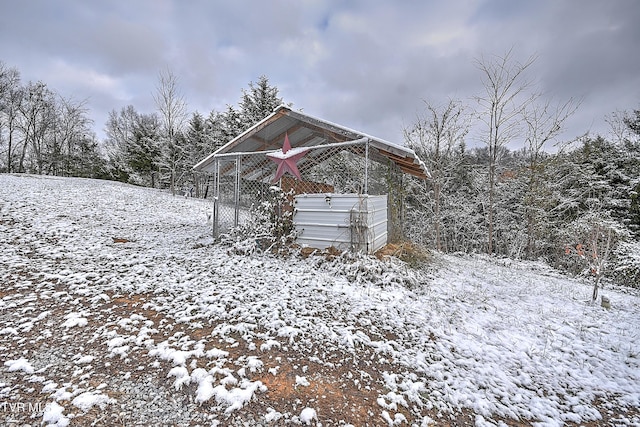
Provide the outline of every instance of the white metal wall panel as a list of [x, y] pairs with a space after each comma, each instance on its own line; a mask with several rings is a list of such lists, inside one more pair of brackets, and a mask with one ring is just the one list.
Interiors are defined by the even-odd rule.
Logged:
[[[294, 225], [298, 236], [297, 240], [300, 245], [323, 249], [332, 246], [341, 250], [354, 249], [372, 253], [379, 249], [387, 243], [387, 195], [378, 196], [351, 194], [303, 194], [295, 196]], [[352, 214], [360, 220], [361, 235], [362, 241], [355, 236], [352, 229]], [[354, 248], [354, 243], [360, 243], [359, 247]]]
[[387, 196], [380, 196], [378, 197], [369, 197], [369, 211], [372, 212], [372, 217], [369, 225], [373, 230], [373, 239], [372, 246], [373, 244], [372, 252], [375, 252], [387, 244], [387, 220], [388, 213], [387, 200]]

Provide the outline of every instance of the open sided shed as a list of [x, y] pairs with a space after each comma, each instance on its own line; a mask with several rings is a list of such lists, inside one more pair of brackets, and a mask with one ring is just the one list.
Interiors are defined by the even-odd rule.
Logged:
[[249, 220], [249, 208], [265, 199], [276, 173], [277, 165], [266, 154], [282, 153], [284, 137], [289, 139], [292, 150], [306, 149], [306, 154], [295, 163], [301, 175], [300, 181], [284, 175], [279, 181], [280, 187], [286, 192], [290, 191], [296, 194], [330, 194], [379, 195], [388, 194], [389, 216], [401, 215], [401, 197], [397, 192], [389, 191], [394, 182], [401, 181], [403, 173], [426, 179], [429, 175], [424, 164], [411, 149], [317, 118], [282, 105], [275, 109], [273, 113], [195, 165], [193, 169], [213, 175], [214, 200], [213, 217], [214, 236]]

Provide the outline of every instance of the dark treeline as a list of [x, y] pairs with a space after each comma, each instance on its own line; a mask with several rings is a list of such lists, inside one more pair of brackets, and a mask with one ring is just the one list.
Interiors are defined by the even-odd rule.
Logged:
[[[467, 148], [463, 139], [447, 139], [463, 133], [447, 132], [439, 140], [434, 130], [442, 127], [441, 111], [432, 116], [437, 118], [430, 129], [416, 137], [417, 125], [406, 133], [408, 141], [430, 168], [432, 179], [427, 181], [410, 180], [407, 185], [406, 234], [424, 246], [445, 252], [490, 253], [517, 259], [541, 260], [574, 273], [615, 278], [617, 282], [637, 287], [640, 280], [640, 153], [640, 110], [623, 116], [621, 122], [627, 131], [621, 139], [611, 141], [599, 136], [582, 138], [571, 145], [562, 147], [556, 153], [538, 152], [527, 147], [517, 150], [501, 149], [499, 161], [496, 166], [496, 177], [492, 204], [489, 200], [489, 155], [487, 147]], [[489, 217], [494, 218], [491, 246], [489, 240]]]
[[[512, 51], [503, 56], [483, 57], [476, 61], [484, 89], [469, 106], [455, 100], [439, 106], [425, 100], [424, 113], [418, 115], [413, 125], [405, 129], [405, 143], [414, 149], [426, 163], [433, 177], [425, 182], [410, 180], [407, 186], [406, 232], [411, 239], [444, 252], [487, 253], [518, 259], [539, 260], [574, 273], [594, 277], [594, 300], [602, 278], [612, 278], [621, 283], [640, 288], [640, 111], [614, 113], [607, 118], [613, 138], [584, 135], [571, 142], [559, 140], [565, 124], [579, 106], [579, 102], [569, 100], [555, 104], [541, 95], [526, 73], [536, 57], [522, 63], [513, 60]], [[478, 147], [468, 149], [466, 143], [472, 125], [477, 132]], [[520, 149], [509, 149], [516, 144]]]
[[86, 102], [64, 98], [42, 82], [22, 83], [19, 70], [9, 67], [0, 61], [0, 172], [28, 173], [108, 179], [146, 186], [171, 189], [174, 193], [186, 187], [193, 188], [198, 195], [206, 185], [204, 177], [193, 174], [192, 166], [219, 147], [269, 114], [283, 101], [265, 76], [261, 76], [255, 84], [251, 81], [247, 89], [242, 89], [238, 106], [228, 105], [224, 111], [212, 111], [206, 115], [196, 112], [188, 113], [186, 103], [180, 93], [177, 78], [168, 70], [160, 73], [154, 99], [157, 111], [141, 112], [131, 105], [112, 110], [105, 126], [106, 139], [100, 142], [92, 130], [94, 124], [90, 118]]
[[169, 188], [174, 192], [186, 186], [194, 189], [194, 195], [201, 196], [206, 185], [205, 178], [193, 172], [192, 167], [205, 157], [268, 115], [284, 101], [278, 96], [278, 89], [270, 85], [267, 77], [261, 76], [257, 83], [250, 82], [248, 89], [243, 89], [238, 106], [227, 105], [224, 111], [211, 111], [206, 117], [196, 111], [189, 116], [186, 110], [186, 104], [177, 90], [177, 79], [168, 71], [160, 74], [159, 84], [154, 98], [159, 111], [150, 113], [138, 113], [132, 105], [111, 111], [106, 127], [105, 148], [109, 178], [145, 186]]

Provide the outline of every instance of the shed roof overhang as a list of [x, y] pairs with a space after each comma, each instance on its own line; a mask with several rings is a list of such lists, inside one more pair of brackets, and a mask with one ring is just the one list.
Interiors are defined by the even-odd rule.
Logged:
[[[246, 154], [270, 153], [281, 149], [285, 135], [287, 134], [292, 148], [306, 147], [310, 149], [309, 153], [301, 160], [298, 167], [302, 171], [307, 167], [311, 167], [329, 158], [335, 153], [346, 149], [360, 156], [368, 155], [371, 159], [380, 162], [390, 161], [397, 165], [403, 172], [423, 179], [430, 177], [426, 166], [411, 149], [320, 119], [295, 111], [282, 104], [271, 114], [226, 144], [194, 166], [194, 170], [210, 173], [214, 172], [216, 159]], [[254, 167], [254, 171], [263, 170], [266, 165], [275, 168], [275, 162], [264, 162], [260, 168]], [[264, 172], [254, 174], [253, 179], [264, 179]]]

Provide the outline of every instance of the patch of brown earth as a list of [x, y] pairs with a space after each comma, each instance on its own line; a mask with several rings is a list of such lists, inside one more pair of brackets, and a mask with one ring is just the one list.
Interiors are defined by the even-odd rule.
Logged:
[[389, 257], [395, 257], [405, 262], [410, 265], [416, 265], [428, 262], [432, 256], [426, 248], [409, 241], [404, 242], [396, 243], [389, 243], [383, 247], [374, 254], [379, 260], [383, 260]]

